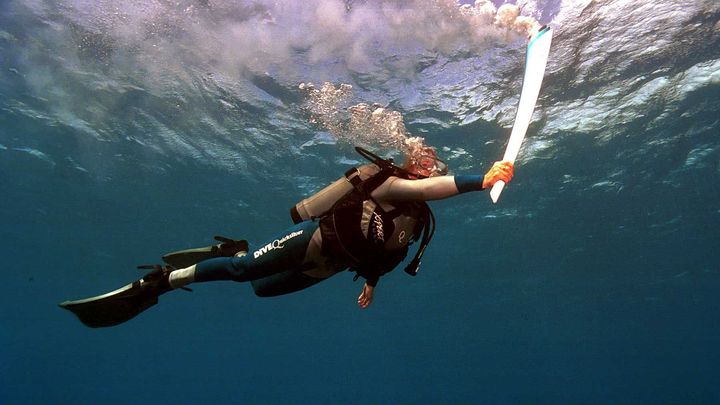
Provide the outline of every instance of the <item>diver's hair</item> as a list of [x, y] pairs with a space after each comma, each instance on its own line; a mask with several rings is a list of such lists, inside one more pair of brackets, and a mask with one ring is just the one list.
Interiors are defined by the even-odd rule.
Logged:
[[[423, 137], [411, 137], [404, 141], [404, 145], [405, 160], [403, 166], [403, 168], [415, 174], [414, 169], [421, 167], [420, 161], [422, 157], [425, 157], [431, 155], [439, 161], [437, 153], [434, 147], [426, 145]], [[434, 171], [435, 175], [440, 172]], [[447, 174], [446, 173], [439, 173], [441, 174]]]
[[419, 159], [422, 155], [430, 150], [436, 155], [434, 148], [426, 145], [423, 137], [410, 137], [405, 139], [403, 143], [404, 148], [403, 152], [404, 152], [408, 161], [415, 161]]

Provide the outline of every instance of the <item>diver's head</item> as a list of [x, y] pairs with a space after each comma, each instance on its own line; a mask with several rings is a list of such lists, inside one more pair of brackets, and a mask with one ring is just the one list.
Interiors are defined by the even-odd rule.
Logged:
[[442, 176], [448, 174], [448, 167], [445, 162], [438, 158], [436, 151], [431, 147], [420, 145], [419, 147], [413, 148], [409, 148], [408, 151], [403, 168], [412, 176], [419, 178], [425, 178], [438, 176]]

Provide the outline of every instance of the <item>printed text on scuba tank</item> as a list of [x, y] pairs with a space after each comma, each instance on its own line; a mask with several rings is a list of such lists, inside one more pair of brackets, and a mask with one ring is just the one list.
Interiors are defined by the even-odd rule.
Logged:
[[299, 230], [291, 233], [279, 239], [277, 239], [272, 242], [267, 244], [253, 253], [255, 259], [256, 259], [271, 250], [284, 248], [284, 243], [293, 238], [303, 234], [303, 230]]

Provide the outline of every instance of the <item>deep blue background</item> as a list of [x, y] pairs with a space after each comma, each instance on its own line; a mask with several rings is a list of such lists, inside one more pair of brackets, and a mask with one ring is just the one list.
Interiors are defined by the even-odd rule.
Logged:
[[[485, 196], [472, 194], [434, 204], [440, 226], [419, 276], [412, 280], [400, 271], [387, 276], [377, 290], [377, 301], [365, 312], [354, 307], [360, 284], [344, 273], [305, 292], [273, 299], [256, 299], [247, 285], [225, 283], [197, 286], [195, 293], [176, 292], [163, 297], [161, 304], [126, 325], [102, 330], [87, 329], [54, 305], [65, 299], [82, 297], [120, 286], [139, 275], [132, 266], [157, 260], [158, 253], [203, 242], [216, 233], [257, 239], [289, 224], [285, 208], [294, 201], [291, 193], [251, 193], [254, 186], [199, 165], [172, 166], [164, 176], [129, 167], [101, 183], [17, 152], [4, 150], [2, 160], [2, 257], [6, 258], [2, 296], [2, 401], [8, 403], [87, 402], [126, 403], [129, 396], [138, 401], [303, 402], [471, 402], [712, 403], [718, 398], [718, 249], [717, 174], [691, 176], [684, 191], [632, 190], [608, 198], [580, 197], [567, 193], [539, 216], [479, 219], [493, 211]], [[540, 179], [533, 179], [536, 196], [519, 186], [508, 190], [501, 203], [506, 207], [540, 199], [540, 193], [558, 193]], [[261, 215], [232, 203], [241, 199], [263, 207]], [[518, 173], [518, 181], [528, 182], [532, 167]], [[560, 163], [583, 166], [574, 157]]]

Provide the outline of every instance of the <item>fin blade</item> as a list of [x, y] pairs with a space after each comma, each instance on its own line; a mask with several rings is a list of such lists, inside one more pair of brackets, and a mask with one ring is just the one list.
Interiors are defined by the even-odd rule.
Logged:
[[70, 311], [77, 316], [80, 321], [87, 326], [94, 328], [115, 326], [131, 319], [158, 303], [158, 296], [142, 290], [139, 283], [135, 282], [105, 294], [80, 300], [61, 302], [59, 306]]
[[176, 268], [183, 268], [191, 266], [197, 263], [217, 256], [212, 248], [218, 249], [214, 246], [209, 246], [207, 247], [183, 250], [169, 253], [162, 256], [162, 260], [166, 263]]

